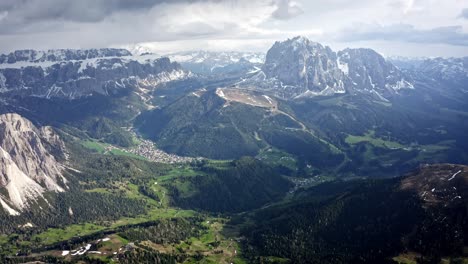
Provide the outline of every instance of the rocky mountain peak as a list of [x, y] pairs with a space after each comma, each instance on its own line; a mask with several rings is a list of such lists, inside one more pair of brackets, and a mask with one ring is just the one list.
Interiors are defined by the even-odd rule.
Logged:
[[402, 89], [409, 89], [413, 88], [410, 78], [406, 76], [396, 67], [375, 51], [370, 49], [347, 49], [335, 53], [331, 48], [312, 41], [304, 37], [299, 36], [282, 42], [276, 42], [268, 52], [261, 72], [239, 84], [254, 85], [260, 89], [267, 90], [277, 96], [286, 99], [345, 93], [367, 93], [380, 99], [385, 100], [398, 93]]
[[357, 49], [348, 49], [338, 52], [338, 60], [341, 67], [353, 84], [353, 90], [358, 92], [362, 91], [376, 94], [387, 98], [402, 89], [408, 88], [410, 89], [414, 87], [410, 82], [408, 77], [403, 74], [400, 70], [391, 63], [385, 60], [383, 56], [371, 49], [366, 49], [361, 48]]
[[5, 134], [9, 134], [14, 133], [32, 131], [33, 126], [32, 126], [31, 122], [23, 118], [19, 115], [15, 113], [9, 113], [0, 116], [0, 127], [1, 131]]
[[323, 47], [320, 43], [314, 42], [303, 36], [297, 36], [293, 38], [282, 42], [277, 42], [280, 44], [287, 45], [291, 45], [292, 47], [297, 49], [304, 48], [310, 49], [312, 47], [318, 47], [323, 48]]
[[3, 209], [12, 215], [16, 214], [28, 207], [29, 204], [43, 198], [43, 193], [48, 191], [63, 192], [66, 188], [66, 179], [62, 176], [63, 166], [59, 164], [58, 159], [52, 153], [52, 148], [57, 149], [64, 155], [65, 151], [64, 145], [57, 134], [49, 127], [37, 128], [28, 120], [17, 114], [12, 113], [0, 115], [0, 190], [6, 190], [0, 193], [0, 201]]
[[276, 42], [266, 55], [266, 60], [262, 70], [267, 78], [276, 78], [283, 85], [297, 87], [291, 96], [295, 97], [307, 94], [326, 94], [333, 91], [339, 91], [344, 92], [344, 74], [339, 68], [336, 59], [336, 55], [329, 47], [325, 47], [318, 43], [313, 42], [303, 37], [298, 37], [282, 42]]

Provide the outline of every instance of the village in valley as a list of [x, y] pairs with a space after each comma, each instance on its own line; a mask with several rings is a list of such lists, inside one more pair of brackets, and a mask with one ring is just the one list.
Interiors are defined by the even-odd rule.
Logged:
[[144, 139], [137, 134], [133, 131], [130, 131], [133, 135], [137, 139], [139, 143], [134, 147], [126, 149], [111, 145], [107, 146], [105, 150], [109, 152], [115, 149], [132, 154], [143, 157], [153, 162], [164, 163], [168, 164], [183, 163], [188, 163], [192, 162], [196, 160], [202, 160], [202, 157], [192, 158], [194, 157], [184, 157], [173, 154], [166, 153], [162, 150], [158, 149], [152, 141]]

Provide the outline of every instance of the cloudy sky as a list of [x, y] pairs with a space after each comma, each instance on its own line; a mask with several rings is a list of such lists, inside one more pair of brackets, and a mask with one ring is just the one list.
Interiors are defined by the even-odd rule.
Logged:
[[341, 49], [347, 47], [370, 47], [385, 55], [420, 56], [468, 56], [468, 0], [248, 0], [0, 0], [0, 52], [7, 52], [18, 49], [86, 48], [105, 47], [123, 47], [149, 49], [162, 54], [180, 51], [205, 49], [216, 50], [266, 51], [275, 41], [301, 35], [330, 46], [335, 49]]

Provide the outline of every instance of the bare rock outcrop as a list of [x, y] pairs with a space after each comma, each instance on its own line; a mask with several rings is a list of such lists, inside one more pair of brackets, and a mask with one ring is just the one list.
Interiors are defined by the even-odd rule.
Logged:
[[0, 115], [0, 202], [4, 210], [12, 215], [16, 215], [25, 209], [33, 202], [44, 198], [43, 194], [48, 191], [59, 192], [64, 192], [67, 188], [67, 181], [63, 176], [63, 167], [57, 158], [51, 152], [51, 146], [63, 154], [65, 153], [65, 148], [63, 142], [55, 132], [49, 127], [37, 128], [28, 120], [17, 114], [8, 114]]

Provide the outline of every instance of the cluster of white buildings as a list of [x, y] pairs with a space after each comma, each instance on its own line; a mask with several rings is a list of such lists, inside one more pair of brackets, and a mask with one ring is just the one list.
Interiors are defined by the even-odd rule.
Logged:
[[161, 150], [157, 149], [154, 145], [152, 141], [140, 139], [141, 143], [137, 146], [126, 151], [133, 154], [145, 157], [149, 160], [154, 162], [174, 164], [175, 163], [188, 163], [200, 158], [183, 157], [172, 154], [169, 154]]

